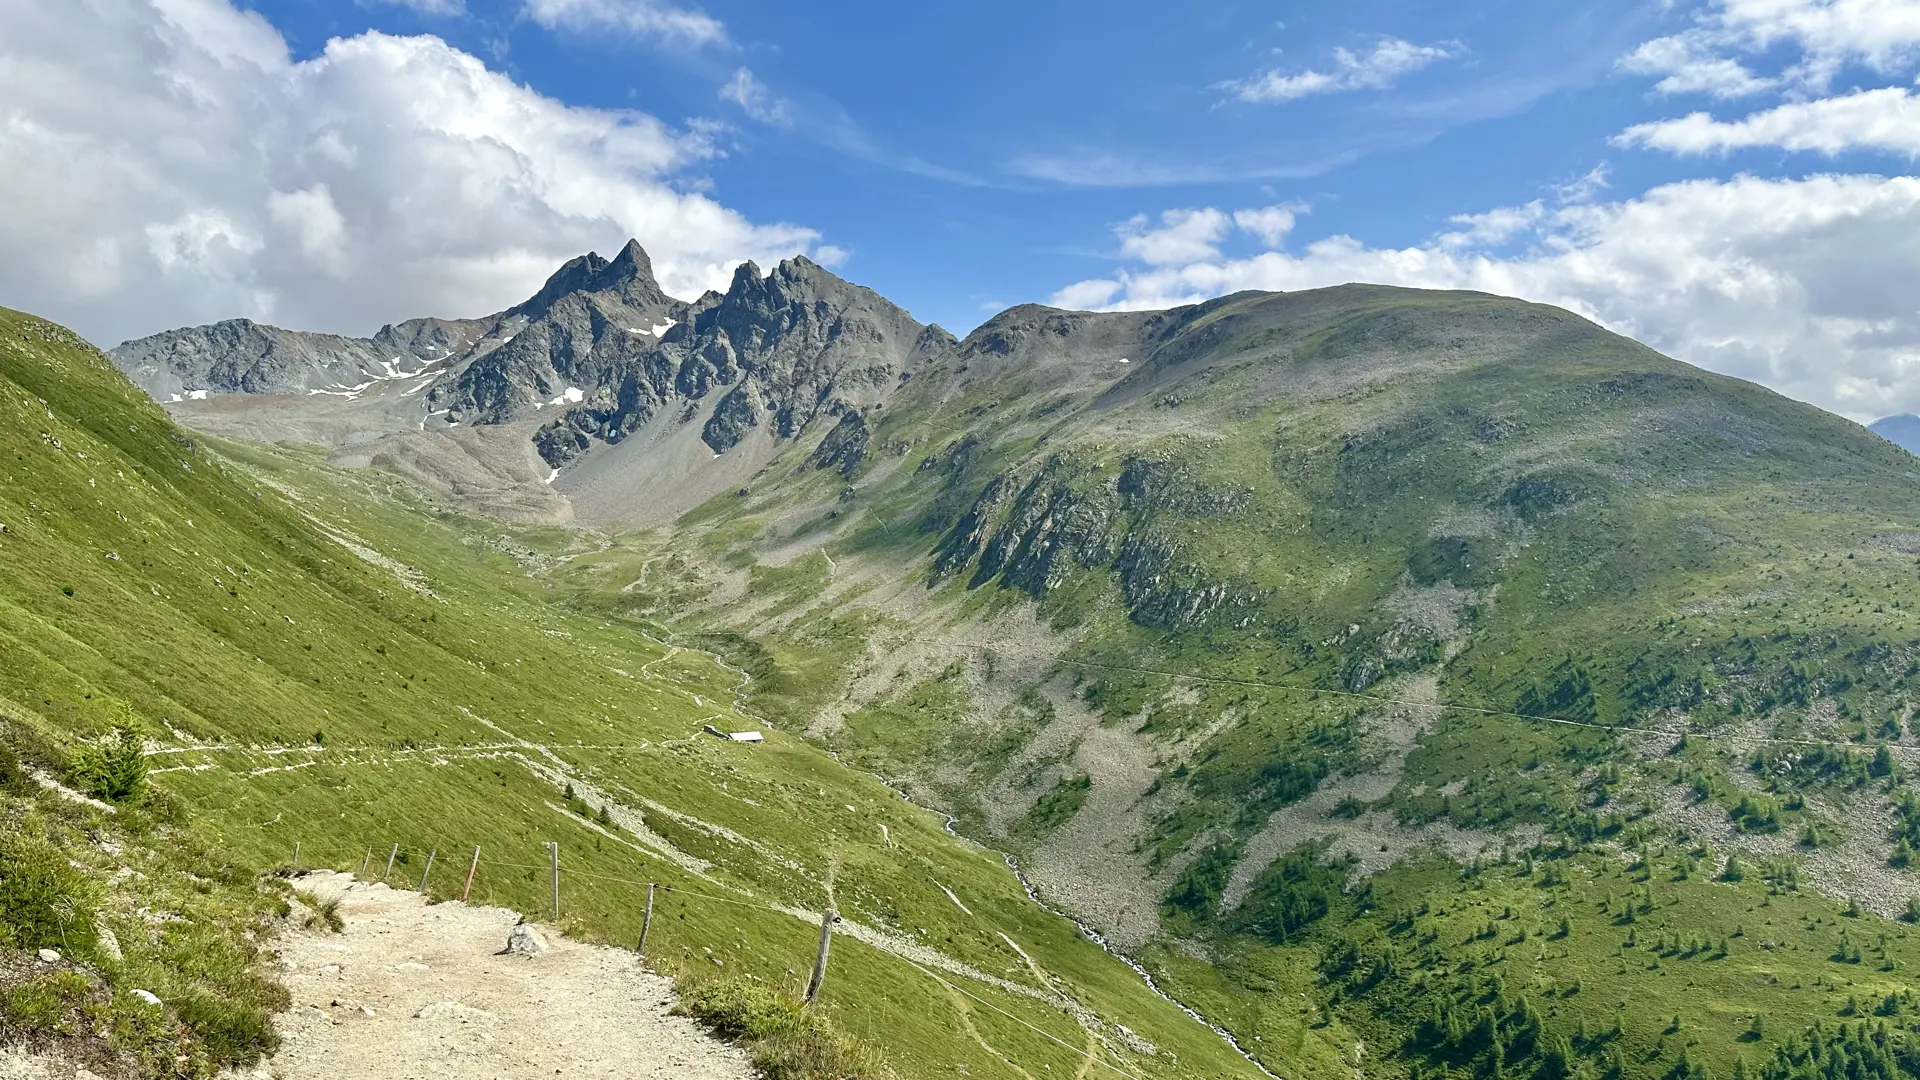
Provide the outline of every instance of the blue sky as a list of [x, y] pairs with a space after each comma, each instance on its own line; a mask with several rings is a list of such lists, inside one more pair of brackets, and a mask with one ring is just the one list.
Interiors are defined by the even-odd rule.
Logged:
[[1687, 360], [1746, 377], [1859, 419], [1920, 407], [1920, 114], [1920, 0], [1613, 0], [1577, 5], [1526, 3], [1029, 3], [801, 5], [760, 0], [139, 0], [67, 5], [0, 0], [0, 196], [20, 211], [0, 221], [0, 303], [40, 309], [103, 342], [231, 315], [356, 334], [413, 314], [477, 314], [513, 303], [567, 255], [639, 237], [676, 293], [724, 283], [736, 261], [806, 253], [958, 333], [1020, 301], [1103, 308], [1170, 306], [1241, 288], [1303, 288], [1354, 280], [1494, 291], [1564, 305]]
[[[1642, 79], [1620, 76], [1615, 59], [1676, 19], [1645, 3], [1595, 3], [1572, 15], [1538, 3], [1222, 3], [1197, 16], [1189, 5], [1138, 2], [907, 4], [861, 1], [820, 5], [719, 0], [700, 9], [725, 24], [729, 46], [698, 48], [653, 36], [542, 28], [515, 1], [468, 0], [458, 17], [395, 4], [265, 0], [252, 5], [284, 32], [298, 57], [365, 29], [436, 34], [534, 88], [572, 104], [640, 109], [675, 124], [714, 119], [728, 125], [725, 155], [700, 167], [719, 199], [755, 220], [801, 222], [849, 253], [839, 270], [962, 334], [1004, 304], [1045, 298], [1065, 283], [1108, 271], [1115, 261], [1114, 223], [1173, 205], [1310, 203], [1312, 233], [1351, 233], [1386, 245], [1420, 241], [1461, 211], [1525, 201], [1611, 157], [1605, 141], [1629, 120], [1661, 116]], [[1268, 70], [1329, 69], [1339, 48], [1363, 54], [1389, 38], [1450, 51], [1384, 90], [1329, 93], [1283, 103], [1242, 103], [1223, 85]], [[785, 118], [757, 119], [718, 95], [743, 66], [782, 106]]]

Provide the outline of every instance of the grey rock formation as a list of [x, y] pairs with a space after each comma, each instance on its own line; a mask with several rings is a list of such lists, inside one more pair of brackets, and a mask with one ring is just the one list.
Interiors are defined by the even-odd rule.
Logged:
[[500, 316], [473, 320], [418, 319], [384, 327], [370, 339], [292, 331], [240, 319], [170, 331], [124, 343], [108, 353], [141, 388], [162, 402], [226, 394], [304, 394], [317, 391], [340, 392], [377, 380], [413, 376], [463, 355], [496, 326]]
[[551, 276], [535, 296], [500, 316], [502, 325], [517, 328], [501, 345], [476, 358], [454, 380], [436, 386], [428, 396], [431, 410], [446, 410], [450, 422], [497, 424], [527, 416], [557, 402], [560, 408], [619, 381], [632, 363], [688, 317], [690, 305], [667, 296], [654, 279], [650, 261], [637, 242], [630, 242], [611, 263], [594, 253], [572, 260]]
[[709, 295], [687, 309], [688, 320], [656, 340], [613, 349], [590, 375], [597, 384], [583, 403], [544, 427], [535, 439], [543, 457], [557, 468], [600, 443], [618, 443], [678, 402], [699, 403], [715, 398], [701, 437], [715, 454], [725, 453], [757, 429], [791, 440], [817, 419], [882, 402], [914, 365], [955, 345], [955, 339], [939, 327], [925, 326], [871, 290], [850, 284], [803, 257], [783, 262], [764, 278], [752, 263], [740, 266], [726, 295]]
[[509, 954], [530, 957], [547, 952], [551, 947], [542, 933], [532, 925], [521, 924], [514, 927], [508, 937], [504, 951]]

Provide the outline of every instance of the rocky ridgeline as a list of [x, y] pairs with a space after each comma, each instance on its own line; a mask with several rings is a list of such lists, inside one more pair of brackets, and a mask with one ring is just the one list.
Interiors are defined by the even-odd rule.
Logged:
[[719, 395], [702, 427], [702, 440], [716, 453], [725, 453], [755, 429], [766, 428], [777, 438], [792, 439], [815, 420], [883, 402], [915, 363], [950, 348], [956, 340], [938, 326], [925, 326], [871, 290], [849, 284], [802, 257], [783, 262], [764, 278], [753, 263], [741, 265], [725, 295], [711, 295], [689, 309], [685, 319], [656, 340], [639, 341], [605, 359], [609, 369], [592, 372], [593, 387], [583, 403], [541, 429], [535, 441], [544, 459], [557, 467], [587, 452], [597, 442], [616, 443], [677, 405], [680, 419], [692, 421], [710, 396]]
[[417, 319], [384, 327], [370, 339], [291, 331], [242, 319], [227, 320], [206, 326], [179, 329], [124, 343], [108, 352], [118, 366], [145, 391], [162, 402], [196, 394], [292, 394], [360, 385], [372, 374], [387, 374], [389, 363], [408, 372], [464, 355], [497, 327], [500, 316], [472, 320]]

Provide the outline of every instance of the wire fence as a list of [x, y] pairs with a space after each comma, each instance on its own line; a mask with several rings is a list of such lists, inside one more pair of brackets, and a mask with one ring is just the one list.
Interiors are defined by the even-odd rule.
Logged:
[[[483, 898], [497, 892], [481, 870], [527, 871], [552, 875], [553, 909], [548, 913], [557, 924], [562, 916], [560, 881], [576, 878], [597, 883], [623, 885], [646, 892], [647, 900], [637, 951], [648, 960], [647, 936], [655, 914], [654, 897], [675, 897], [791, 917], [811, 910], [805, 905], [785, 905], [743, 892], [735, 897], [695, 890], [673, 883], [585, 871], [564, 866], [556, 848], [546, 864], [505, 861], [485, 857], [486, 845], [462, 845], [427, 827], [414, 827], [410, 830], [446, 845], [429, 847], [417, 882], [409, 875], [393, 881], [396, 867], [411, 869], [412, 859], [422, 852], [391, 841], [383, 854], [379, 847], [366, 847], [354, 870], [344, 871], [359, 881], [421, 891], [432, 903], [435, 898], [466, 903], [477, 890]], [[1065, 1040], [993, 1002], [911, 957], [868, 940], [864, 941], [941, 986], [1071, 1054], [1127, 1080], [1146, 1080], [1143, 1076]], [[462, 879], [457, 895], [443, 895], [434, 888], [434, 867], [458, 862], [451, 853], [467, 851], [471, 847], [470, 862], [458, 867]], [[822, 939], [810, 988], [816, 991], [827, 970], [825, 940], [840, 917], [829, 907], [819, 914], [822, 924]], [[290, 871], [293, 876], [325, 868], [318, 862], [301, 863], [303, 853], [313, 853], [303, 842], [294, 842]], [[1071, 1000], [1056, 987], [1049, 986], [1036, 993]], [[1241, 1051], [1256, 1068], [1270, 1076], [1262, 1065]]]

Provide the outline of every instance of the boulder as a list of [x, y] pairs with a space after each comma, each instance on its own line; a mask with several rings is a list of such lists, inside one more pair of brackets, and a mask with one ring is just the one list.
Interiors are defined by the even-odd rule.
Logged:
[[506, 944], [505, 952], [509, 954], [532, 957], [548, 951], [550, 946], [543, 934], [531, 925], [522, 924], [515, 927], [510, 934]]

